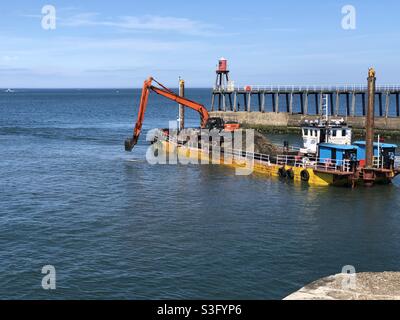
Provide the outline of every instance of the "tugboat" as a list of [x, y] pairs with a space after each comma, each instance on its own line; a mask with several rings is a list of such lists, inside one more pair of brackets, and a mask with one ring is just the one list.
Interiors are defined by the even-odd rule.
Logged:
[[[323, 120], [305, 121], [302, 125], [303, 146], [298, 153], [300, 157], [310, 159], [317, 163], [327, 165], [327, 169], [316, 168], [314, 171], [322, 173], [328, 171], [334, 166], [336, 171], [337, 168], [342, 167], [342, 172], [338, 172], [332, 173], [334, 179], [333, 184], [338, 184], [340, 180], [345, 184], [350, 184], [354, 187], [358, 183], [366, 182], [368, 184], [371, 180], [365, 181], [363, 173], [366, 168], [366, 141], [356, 141], [352, 142], [352, 128], [342, 119], [336, 119], [334, 120]], [[375, 178], [372, 181], [376, 183], [389, 183], [393, 177], [397, 175], [399, 171], [393, 171], [396, 167], [396, 149], [398, 146], [394, 144], [384, 143], [378, 136], [378, 141], [373, 142], [373, 157], [372, 166]]]
[[[342, 173], [349, 178], [347, 182], [351, 182], [352, 187], [361, 182], [368, 186], [374, 183], [389, 183], [395, 176], [399, 174], [398, 165], [398, 161], [396, 161], [396, 149], [398, 146], [394, 144], [383, 143], [379, 136], [377, 142], [373, 142], [374, 104], [373, 99], [369, 99], [369, 107], [367, 119], [366, 134], [367, 141], [356, 141], [352, 143], [352, 128], [346, 124], [345, 119], [329, 119], [327, 113], [325, 119], [311, 121], [305, 121], [302, 125], [303, 146], [298, 153], [304, 157], [315, 157], [316, 161], [320, 163], [334, 163], [336, 167], [346, 163], [346, 173]], [[369, 72], [368, 84], [370, 97], [374, 97], [375, 93], [375, 71], [371, 68]], [[328, 110], [327, 99], [324, 108]], [[337, 179], [337, 174], [333, 175]]]

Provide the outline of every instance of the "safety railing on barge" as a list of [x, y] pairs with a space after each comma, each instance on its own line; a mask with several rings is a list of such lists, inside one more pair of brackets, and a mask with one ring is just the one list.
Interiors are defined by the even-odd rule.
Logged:
[[[285, 165], [306, 168], [310, 168], [318, 170], [338, 172], [351, 172], [351, 160], [336, 160], [321, 158], [313, 158], [290, 155], [280, 155], [274, 156], [242, 150], [226, 148], [214, 147], [208, 144], [202, 146], [202, 152], [208, 154], [213, 153], [219, 155], [224, 154], [225, 158], [233, 158], [240, 161], [250, 161], [265, 165], [269, 165], [273, 164], [282, 166]], [[196, 148], [196, 146], [189, 143], [187, 147]]]
[[244, 159], [260, 163], [269, 165], [274, 164], [281, 166], [289, 166], [305, 168], [311, 168], [317, 170], [333, 172], [351, 172], [351, 160], [335, 160], [323, 158], [313, 158], [289, 155], [283, 155], [273, 156], [262, 154], [238, 150], [225, 150], [224, 153], [230, 155]]
[[311, 168], [317, 170], [333, 172], [351, 172], [351, 160], [336, 160], [332, 159], [311, 157], [307, 157], [288, 155], [279, 155], [277, 157], [276, 164], [281, 165], [288, 165], [296, 167]]
[[224, 155], [228, 156], [232, 156], [236, 158], [240, 158], [243, 160], [248, 160], [260, 163], [261, 164], [267, 164], [267, 165], [271, 164], [271, 157], [268, 155], [257, 153], [242, 150], [230, 149], [224, 149], [223, 151]]

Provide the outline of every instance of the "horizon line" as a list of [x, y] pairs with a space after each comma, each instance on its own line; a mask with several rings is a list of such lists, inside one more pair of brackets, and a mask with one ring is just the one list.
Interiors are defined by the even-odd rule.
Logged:
[[[135, 87], [131, 88], [127, 87], [0, 87], [0, 90], [9, 90], [7, 89], [14, 90], [58, 90], [62, 89], [75, 90], [125, 90], [138, 90], [136, 89], [142, 90], [142, 87]], [[186, 89], [211, 89], [212, 91], [212, 87], [186, 87]], [[177, 87], [168, 87], [171, 89], [180, 89]]]

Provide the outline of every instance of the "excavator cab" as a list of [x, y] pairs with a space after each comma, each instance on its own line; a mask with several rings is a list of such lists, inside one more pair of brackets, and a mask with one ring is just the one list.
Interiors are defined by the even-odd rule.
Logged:
[[212, 118], [209, 118], [206, 124], [205, 129], [211, 130], [214, 129], [223, 130], [225, 124], [222, 118], [214, 117], [210, 117]]

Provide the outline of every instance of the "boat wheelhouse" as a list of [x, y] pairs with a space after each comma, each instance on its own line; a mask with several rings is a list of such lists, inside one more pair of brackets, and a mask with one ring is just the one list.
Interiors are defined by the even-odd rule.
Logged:
[[339, 145], [350, 145], [352, 138], [352, 128], [345, 123], [344, 119], [333, 119], [331, 120], [315, 120], [311, 121], [305, 120], [301, 127], [302, 128], [303, 146], [300, 150], [301, 154], [312, 155], [316, 155], [318, 152], [318, 145], [322, 143], [329, 143]]

